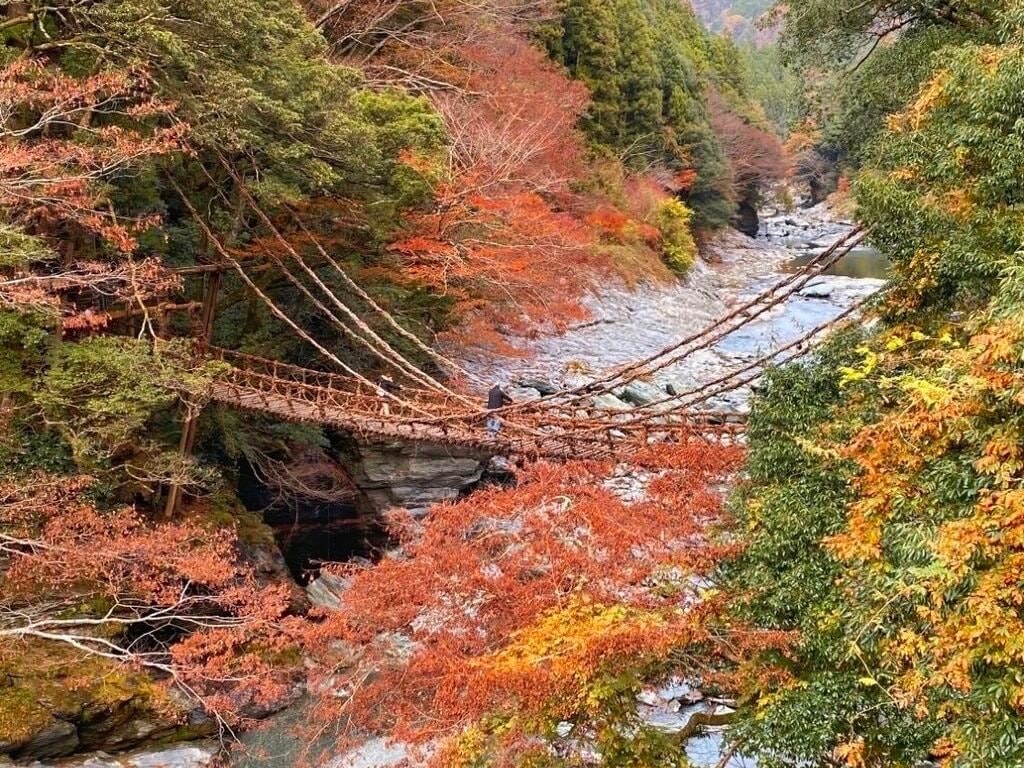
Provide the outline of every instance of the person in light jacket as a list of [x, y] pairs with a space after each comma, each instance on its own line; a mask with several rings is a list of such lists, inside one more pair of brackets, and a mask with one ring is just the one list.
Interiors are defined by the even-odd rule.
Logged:
[[391, 396], [396, 394], [402, 388], [391, 376], [384, 374], [377, 379], [377, 393], [382, 399], [381, 414], [386, 417], [390, 416], [390, 402]]

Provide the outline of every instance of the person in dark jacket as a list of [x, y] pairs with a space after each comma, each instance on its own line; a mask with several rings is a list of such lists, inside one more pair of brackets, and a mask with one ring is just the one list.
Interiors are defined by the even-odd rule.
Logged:
[[[488, 391], [487, 402], [487, 410], [494, 411], [512, 403], [512, 398], [502, 389], [500, 385], [496, 384]], [[496, 413], [490, 413], [487, 418], [485, 424], [488, 435], [492, 439], [496, 437], [499, 432], [502, 425], [502, 420]]]
[[396, 394], [401, 388], [400, 386], [390, 375], [384, 374], [377, 379], [377, 393], [382, 399], [381, 414], [386, 417], [390, 415], [390, 406], [389, 402], [392, 395]]

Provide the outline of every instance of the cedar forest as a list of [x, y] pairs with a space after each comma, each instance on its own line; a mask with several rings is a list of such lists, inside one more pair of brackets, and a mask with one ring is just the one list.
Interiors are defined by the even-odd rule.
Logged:
[[[226, 743], [305, 691], [307, 760], [382, 736], [410, 744], [412, 765], [476, 768], [600, 765], [690, 766], [681, 740], [639, 720], [636, 699], [647, 685], [679, 675], [737, 703], [724, 737], [727, 751], [755, 757], [760, 766], [1011, 768], [1024, 765], [1024, 9], [1021, 0], [793, 0], [781, 5], [696, 3], [713, 33], [686, 2], [663, 0], [0, 0], [0, 760], [31, 758], [40, 734], [75, 723], [78, 750], [160, 744], [219, 734]], [[311, 608], [295, 584], [266, 567], [270, 529], [239, 501], [240, 468], [247, 466], [282, 504], [343, 498], [335, 431], [209, 403], [208, 391], [227, 364], [197, 353], [210, 345], [328, 372], [321, 348], [357, 376], [378, 377], [380, 351], [444, 381], [446, 360], [473, 348], [515, 356], [515, 340], [581, 320], [580, 297], [608, 282], [686, 280], [707, 240], [797, 184], [817, 199], [838, 190], [892, 268], [864, 323], [834, 332], [808, 359], [769, 369], [756, 393], [744, 443], [650, 444], [658, 466], [642, 499], [628, 502], [607, 488], [611, 462], [527, 463], [509, 484], [486, 487], [419, 517], [390, 512], [387, 550], [379, 559], [324, 566], [349, 582], [338, 611]], [[126, 721], [148, 726], [113, 738]]]

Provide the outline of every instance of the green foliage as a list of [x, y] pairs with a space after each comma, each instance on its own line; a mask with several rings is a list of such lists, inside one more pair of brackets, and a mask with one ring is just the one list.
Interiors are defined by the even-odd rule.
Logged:
[[50, 334], [51, 329], [49, 319], [33, 312], [0, 311], [0, 391], [6, 394], [8, 398], [18, 394], [26, 394], [31, 390], [33, 373], [41, 364], [51, 341]]
[[806, 448], [830, 418], [842, 395], [835, 370], [840, 363], [851, 358], [856, 339], [840, 337], [831, 341], [814, 364], [788, 366], [769, 372], [765, 386], [755, 400], [748, 429], [751, 448], [747, 466], [748, 474], [733, 498], [734, 508], [744, 529], [752, 534], [750, 543], [730, 573], [735, 590], [741, 597], [744, 616], [756, 622], [787, 629], [815, 630], [820, 601], [830, 599], [829, 588], [835, 576], [834, 562], [819, 546], [820, 539], [836, 531], [843, 521], [845, 504], [849, 495], [845, 469]]
[[230, 157], [244, 153], [261, 171], [257, 187], [265, 201], [377, 185], [394, 175], [396, 149], [438, 145], [442, 135], [439, 121], [424, 101], [395, 93], [368, 94], [361, 89], [361, 77], [352, 70], [327, 62], [325, 41], [310, 25], [298, 3], [288, 0], [233, 0], [229, 3], [198, 0], [111, 0], [89, 6], [78, 22], [95, 42], [113, 50], [127, 65], [146, 66], [153, 74], [159, 95], [176, 104], [176, 115], [190, 125], [190, 142], [201, 148], [221, 151]]
[[72, 454], [80, 469], [86, 470], [109, 467], [116, 461], [126, 461], [140, 451], [155, 437], [150, 431], [155, 419], [162, 415], [179, 400], [179, 393], [198, 392], [216, 371], [215, 366], [188, 372], [169, 355], [155, 354], [148, 342], [122, 337], [95, 337], [72, 344], [61, 344], [57, 346], [46, 370], [32, 394], [33, 400], [43, 411], [47, 424], [58, 431], [71, 448]]
[[889, 129], [868, 147], [865, 169], [855, 186], [859, 218], [872, 229], [872, 238], [893, 261], [897, 295], [890, 303], [891, 311], [901, 313], [957, 301], [975, 302], [987, 299], [998, 286], [998, 277], [1024, 245], [1024, 182], [1019, 171], [1024, 163], [1020, 126], [1024, 118], [1024, 55], [1018, 45], [986, 46], [970, 44], [945, 48], [935, 59], [943, 67], [932, 76], [905, 110], [889, 119]]
[[669, 199], [662, 204], [657, 212], [656, 223], [662, 235], [661, 245], [663, 257], [670, 268], [679, 275], [686, 275], [692, 267], [697, 257], [697, 247], [689, 227], [694, 213], [683, 203], [675, 199]]
[[[860, 337], [833, 340], [815, 363], [773, 371], [751, 414], [749, 475], [733, 499], [746, 539], [744, 552], [724, 571], [737, 595], [737, 614], [767, 627], [800, 632], [793, 659], [764, 658], [793, 674], [791, 683], [762, 692], [731, 736], [769, 767], [799, 765], [914, 766], [929, 758], [960, 768], [1021, 765], [1019, 610], [1018, 534], [1021, 414], [1021, 327], [1024, 232], [1021, 129], [1024, 119], [1023, 7], [1015, 2], [996, 20], [977, 7], [976, 26], [919, 24], [864, 67], [845, 102], [868, 110], [848, 138], [865, 162], [854, 188], [860, 217], [894, 265], [892, 283], [880, 305], [884, 321]], [[851, 29], [839, 29], [832, 40], [849, 39]], [[805, 33], [799, 19], [790, 34]]]
[[798, 0], [788, 5], [779, 45], [784, 60], [804, 75], [809, 89], [808, 111], [822, 131], [821, 144], [853, 164], [862, 162], [868, 144], [882, 129], [887, 115], [901, 108], [941, 61], [943, 47], [968, 42], [994, 42], [997, 26], [993, 23], [1005, 4], [994, 0], [977, 0], [951, 5], [942, 0], [888, 3], [871, 1], [848, 8], [827, 0]]
[[768, 120], [779, 134], [785, 138], [795, 128], [805, 115], [804, 93], [805, 85], [803, 80], [795, 70], [785, 64], [777, 44], [765, 46], [747, 45], [739, 49], [744, 62], [745, 77], [749, 83], [747, 87], [752, 98], [761, 105]]
[[852, 74], [842, 73], [830, 79], [824, 87], [834, 91], [835, 98], [831, 116], [825, 124], [825, 141], [832, 146], [842, 148], [849, 158], [856, 162], [862, 161], [868, 145], [883, 128], [885, 119], [889, 114], [899, 111], [912, 97], [920, 85], [932, 72], [936, 62], [941, 61], [941, 50], [945, 47], [969, 40], [969, 33], [956, 27], [930, 26], [903, 35], [896, 44], [880, 47]]
[[52, 257], [52, 252], [40, 238], [28, 235], [23, 231], [0, 221], [0, 268], [24, 267], [33, 262], [44, 260]]
[[827, 539], [843, 530], [854, 491], [850, 483], [855, 467], [825, 445], [843, 444], [860, 425], [873, 418], [875, 403], [859, 395], [864, 389], [841, 385], [840, 369], [858, 363], [861, 333], [847, 332], [830, 340], [812, 363], [788, 366], [771, 372], [753, 407], [749, 432], [751, 450], [747, 477], [734, 494], [732, 502], [747, 542], [744, 552], [723, 571], [727, 582], [738, 598], [734, 608], [741, 617], [763, 627], [799, 631], [797, 665], [773, 655], [764, 662], [787, 667], [798, 679], [780, 691], [764, 691], [755, 705], [743, 711], [730, 736], [767, 768], [789, 768], [805, 764], [823, 764], [851, 731], [886, 749], [890, 766], [911, 766], [927, 749], [939, 732], [933, 723], [922, 722], [876, 686], [868, 683], [863, 659], [852, 649], [841, 618], [847, 609], [847, 597], [835, 587], [843, 568], [823, 544]]
[[941, 0], [884, 2], [880, 0], [871, 0], [848, 7], [826, 0], [795, 0], [788, 4], [781, 40], [784, 50], [789, 58], [810, 68], [840, 70], [858, 61], [870, 50], [876, 49], [880, 36], [899, 45], [908, 34], [931, 27], [947, 27], [978, 31], [990, 30], [994, 16], [1006, 5], [998, 0], [972, 0], [951, 6]]
[[674, 170], [695, 170], [696, 178], [686, 200], [695, 213], [694, 222], [697, 227], [716, 227], [727, 223], [732, 214], [729, 167], [717, 138], [709, 125], [704, 91], [713, 84], [734, 110], [743, 115], [757, 115], [748, 95], [744, 62], [732, 41], [707, 35], [688, 6], [671, 0], [566, 0], [560, 22], [545, 35], [551, 54], [591, 89], [592, 103], [582, 124], [593, 142], [614, 152], [635, 169], [662, 164]]

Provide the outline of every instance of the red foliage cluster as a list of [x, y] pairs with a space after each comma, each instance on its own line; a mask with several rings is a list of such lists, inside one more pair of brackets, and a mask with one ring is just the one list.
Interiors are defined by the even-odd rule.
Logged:
[[[43, 234], [60, 234], [59, 227], [73, 226], [104, 239], [121, 252], [135, 250], [135, 234], [153, 224], [151, 219], [123, 221], [108, 207], [102, 182], [126, 171], [142, 159], [180, 149], [188, 126], [180, 124], [154, 128], [143, 127], [146, 121], [167, 116], [171, 107], [146, 95], [146, 79], [143, 75], [107, 72], [83, 78], [72, 77], [25, 56], [0, 67], [0, 185], [0, 208], [11, 223], [31, 228]], [[103, 121], [108, 115], [119, 115], [119, 124]], [[79, 140], [78, 134], [88, 134], [88, 141]], [[126, 119], [137, 127], [125, 127]]]
[[580, 316], [577, 297], [597, 266], [590, 229], [566, 209], [571, 197], [567, 183], [580, 175], [583, 144], [574, 126], [588, 99], [584, 87], [565, 78], [542, 54], [510, 29], [477, 31], [475, 38], [449, 53], [448, 64], [457, 63], [460, 88], [432, 93], [432, 100], [445, 121], [451, 146], [449, 168], [436, 188], [433, 208], [407, 216], [407, 235], [392, 246], [404, 259], [410, 276], [457, 296], [469, 322], [460, 329], [464, 339], [479, 343], [488, 339], [487, 328], [498, 324], [511, 331], [523, 331], [540, 319], [558, 325]]
[[[153, 215], [133, 219], [118, 215], [107, 196], [109, 180], [128, 172], [142, 160], [181, 149], [187, 125], [158, 126], [167, 119], [170, 107], [146, 94], [147, 78], [139, 74], [106, 72], [77, 79], [30, 57], [22, 57], [0, 67], [0, 209], [15, 239], [24, 237], [24, 253], [11, 260], [17, 266], [0, 281], [0, 304], [23, 310], [58, 311], [63, 328], [79, 332], [103, 329], [110, 319], [105, 313], [77, 308], [77, 298], [93, 305], [99, 296], [139, 304], [176, 286], [174, 278], [155, 261], [132, 262], [129, 255], [136, 247], [136, 235], [156, 223]], [[98, 238], [123, 255], [121, 264], [74, 263], [76, 244]], [[52, 266], [60, 255], [63, 265], [58, 272]], [[28, 269], [44, 264], [37, 272]]]
[[14, 270], [10, 276], [0, 279], [0, 307], [7, 306], [20, 311], [51, 311], [60, 316], [60, 326], [63, 331], [78, 332], [98, 331], [108, 327], [110, 315], [93, 307], [98, 297], [138, 306], [153, 298], [163, 296], [180, 286], [180, 278], [154, 259], [135, 260], [126, 256], [120, 263], [106, 263], [91, 261], [82, 261], [67, 269], [35, 272], [22, 269]]
[[620, 238], [624, 235], [631, 219], [619, 209], [606, 205], [600, 205], [587, 215], [586, 220], [587, 224], [599, 232], [605, 237]]
[[[239, 563], [236, 538], [231, 530], [214, 530], [190, 521], [152, 523], [129, 507], [102, 513], [88, 498], [90, 478], [36, 476], [22, 483], [0, 485], [0, 553], [6, 561], [0, 580], [0, 653], [23, 653], [21, 641], [57, 643], [112, 662], [152, 670], [170, 685], [176, 685], [222, 719], [236, 719], [243, 704], [267, 705], [288, 693], [288, 678], [273, 660], [292, 645], [288, 637], [296, 619], [285, 618], [292, 594], [284, 587], [258, 584], [252, 569]], [[100, 614], [80, 610], [80, 606], [103, 607]]]
[[791, 164], [785, 149], [777, 136], [752, 124], [729, 109], [720, 94], [713, 89], [708, 92], [708, 103], [711, 125], [723, 148], [730, 165], [735, 199], [741, 200], [755, 190], [767, 188], [787, 176]]
[[[589, 464], [532, 466], [515, 489], [486, 489], [461, 502], [434, 507], [422, 524], [398, 520], [394, 530], [403, 542], [402, 551], [371, 567], [341, 569], [352, 580], [338, 611], [327, 614], [306, 645], [323, 664], [314, 688], [324, 692], [322, 718], [345, 718], [353, 742], [366, 738], [366, 733], [388, 733], [418, 744], [452, 736], [491, 712], [515, 712], [526, 720], [543, 712], [571, 720], [585, 688], [602, 669], [637, 666], [664, 657], [670, 649], [719, 642], [707, 618], [716, 612], [717, 601], [698, 599], [700, 579], [735, 546], [713, 534], [724, 518], [719, 494], [711, 489], [739, 465], [739, 448], [694, 443], [656, 448], [671, 469], [648, 480], [646, 497], [632, 504], [622, 499], [608, 485], [611, 467]], [[728, 642], [778, 643], [753, 633], [747, 642], [737, 629]], [[531, 644], [541, 647], [544, 663], [531, 662]]]

